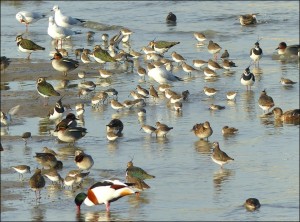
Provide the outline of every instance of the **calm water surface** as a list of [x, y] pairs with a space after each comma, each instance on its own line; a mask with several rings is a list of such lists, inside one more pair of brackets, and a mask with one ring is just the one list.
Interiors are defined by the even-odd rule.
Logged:
[[[25, 194], [20, 200], [1, 200], [2, 204], [16, 209], [0, 213], [2, 221], [14, 220], [39, 221], [62, 220], [66, 221], [87, 220], [238, 220], [299, 220], [299, 125], [276, 124], [272, 118], [261, 118], [262, 111], [257, 102], [263, 88], [273, 97], [275, 104], [285, 110], [299, 108], [299, 83], [290, 88], [283, 87], [279, 82], [281, 76], [299, 82], [299, 61], [288, 63], [273, 59], [278, 42], [284, 41], [290, 44], [299, 44], [299, 1], [247, 2], [199, 2], [158, 2], [154, 1], [128, 2], [57, 2], [65, 14], [99, 23], [129, 27], [134, 33], [131, 40], [131, 47], [137, 51], [154, 39], [181, 42], [164, 55], [169, 59], [171, 51], [176, 51], [185, 57], [189, 65], [193, 59], [207, 59], [212, 58], [205, 47], [196, 47], [193, 33], [197, 31], [205, 33], [208, 39], [212, 39], [228, 50], [237, 67], [231, 75], [224, 74], [222, 70], [217, 71], [220, 77], [214, 81], [209, 81], [204, 78], [203, 72], [194, 72], [191, 79], [180, 69], [174, 72], [186, 81], [173, 83], [173, 90], [180, 92], [188, 89], [191, 94], [189, 100], [183, 103], [183, 112], [178, 114], [166, 106], [166, 100], [147, 101], [147, 115], [144, 123], [154, 125], [157, 120], [175, 128], [164, 138], [157, 139], [139, 131], [140, 125], [136, 111], [125, 111], [117, 113], [109, 106], [104, 106], [98, 111], [91, 108], [90, 103], [86, 99], [85, 126], [89, 133], [74, 146], [83, 149], [94, 157], [95, 164], [91, 170], [89, 178], [85, 181], [83, 192], [96, 181], [114, 177], [124, 180], [126, 164], [133, 156], [135, 165], [139, 166], [157, 177], [146, 182], [152, 187], [141, 194], [140, 200], [133, 196], [123, 198], [111, 204], [111, 215], [106, 215], [104, 206], [87, 207], [83, 206], [80, 214], [75, 211], [74, 196], [82, 190], [56, 190], [48, 180], [46, 186], [42, 191], [42, 201], [37, 207], [34, 203], [34, 194], [29, 188], [27, 182], [11, 191]], [[6, 151], [1, 153], [1, 168], [7, 170], [1, 177], [1, 181], [17, 181], [18, 175], [8, 169], [11, 165], [28, 164], [33, 170], [37, 165], [32, 156], [46, 145], [63, 155], [64, 169], [60, 174], [64, 177], [69, 170], [74, 168], [74, 148], [56, 141], [54, 136], [48, 140], [28, 143], [26, 147], [22, 140], [5, 145]], [[25, 31], [25, 27], [16, 21], [15, 15], [18, 11], [27, 10], [50, 12], [55, 2], [50, 1], [20, 2], [5, 2], [1, 1], [1, 54], [11, 58], [25, 58], [25, 55], [17, 50], [15, 36]], [[92, 48], [94, 44], [100, 43], [102, 33], [108, 33], [111, 37], [120, 30], [101, 30], [101, 26], [72, 28], [84, 32], [67, 43], [70, 57], [74, 57], [72, 50], [83, 47]], [[46, 48], [45, 52], [39, 52], [31, 54], [32, 62], [36, 59], [49, 60], [54, 47], [50, 38], [47, 34], [48, 20], [44, 19], [32, 25], [24, 36], [33, 40]], [[252, 90], [248, 92], [240, 83], [240, 76], [250, 62], [249, 52], [258, 38], [262, 38], [260, 44], [264, 52], [259, 69], [251, 67], [252, 71], [256, 73], [256, 82]], [[151, 83], [157, 88], [158, 84], [148, 80], [141, 82], [134, 67], [133, 72], [127, 72], [117, 76], [108, 87], [116, 88], [119, 92], [119, 100], [123, 102], [138, 83], [147, 89]], [[11, 126], [8, 132], [2, 129], [3, 134], [18, 136], [28, 129], [35, 135], [47, 135], [45, 128], [53, 129], [54, 125], [41, 118], [26, 118], [24, 126]], [[105, 125], [114, 117], [120, 118], [125, 123], [124, 136], [116, 142], [108, 142], [105, 135]], [[236, 160], [225, 166], [223, 170], [210, 159], [213, 141], [218, 141], [222, 150]], [[190, 131], [194, 124], [208, 120], [214, 131], [208, 142], [200, 140]], [[258, 25], [251, 27], [242, 27], [237, 19], [238, 14], [258, 13]], [[242, 205], [248, 197], [257, 197], [262, 205], [259, 211], [247, 212]], [[224, 125], [235, 126], [240, 132], [234, 136], [226, 138], [222, 136], [221, 130]], [[21, 83], [10, 83], [11, 91], [23, 89], [28, 90], [34, 86], [35, 80]], [[178, 21], [176, 26], [168, 26], [164, 20], [170, 10], [177, 15]], [[208, 98], [202, 91], [204, 86], [214, 87], [221, 91], [213, 98]], [[230, 90], [238, 90], [236, 102], [231, 103], [226, 101], [225, 93]], [[86, 42], [85, 33], [88, 29], [96, 32], [94, 43]], [[211, 103], [226, 106], [225, 110], [211, 112], [207, 109]], [[100, 85], [96, 87], [97, 92], [106, 87]], [[75, 70], [69, 75], [78, 75]], [[97, 77], [88, 80], [99, 81]], [[141, 58], [140, 64], [145, 65]]]

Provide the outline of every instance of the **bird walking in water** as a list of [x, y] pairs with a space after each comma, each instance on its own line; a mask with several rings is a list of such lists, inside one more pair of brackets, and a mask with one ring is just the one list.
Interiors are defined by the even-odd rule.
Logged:
[[213, 152], [211, 156], [212, 160], [216, 163], [222, 166], [220, 167], [223, 168], [223, 165], [228, 163], [234, 160], [234, 159], [230, 157], [224, 152], [220, 149], [219, 144], [218, 142], [214, 142], [213, 145]]
[[245, 85], [248, 91], [248, 85], [250, 90], [251, 90], [251, 86], [254, 85], [255, 81], [255, 77], [253, 73], [251, 73], [249, 67], [247, 67], [241, 76], [240, 80], [242, 85]]
[[41, 169], [36, 169], [34, 175], [30, 178], [29, 183], [30, 188], [34, 191], [35, 191], [36, 201], [40, 200], [41, 198], [41, 190], [45, 185], [45, 180], [42, 174], [41, 173]]
[[177, 20], [177, 19], [176, 15], [171, 12], [170, 11], [166, 18], [166, 22], [169, 24], [176, 24]]
[[22, 36], [23, 35], [18, 35], [16, 38], [17, 45], [20, 51], [23, 52], [28, 53], [28, 57], [27, 58], [29, 61], [31, 53], [35, 51], [41, 50], [45, 50], [45, 48], [43, 47], [38, 45], [32, 41], [28, 39], [24, 39]]
[[267, 95], [265, 88], [261, 93], [260, 97], [259, 98], [258, 103], [261, 109], [262, 108], [263, 110], [263, 112], [264, 114], [266, 110], [268, 112], [270, 108], [271, 108], [275, 105], [272, 97]]
[[253, 47], [250, 51], [250, 58], [254, 61], [255, 67], [257, 63], [258, 68], [259, 66], [259, 61], [262, 57], [263, 53], [263, 51], [260, 47], [258, 40], [255, 44], [254, 49]]
[[110, 213], [110, 203], [115, 201], [125, 196], [137, 193], [128, 186], [134, 184], [130, 184], [124, 183], [118, 180], [105, 180], [102, 182], [98, 182], [93, 185], [88, 189], [87, 193], [82, 192], [76, 195], [75, 200], [74, 200], [78, 210], [80, 210], [81, 204], [83, 203], [88, 206], [92, 206], [96, 205], [105, 204], [106, 206], [106, 211]]

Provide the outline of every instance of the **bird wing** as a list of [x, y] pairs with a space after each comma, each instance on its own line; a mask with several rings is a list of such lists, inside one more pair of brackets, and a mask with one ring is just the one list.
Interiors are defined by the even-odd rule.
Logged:
[[26, 39], [23, 39], [20, 43], [20, 44], [22, 47], [22, 48], [30, 50], [44, 50], [45, 48], [38, 45], [30, 40]]
[[15, 115], [20, 109], [21, 105], [19, 105], [12, 107], [8, 112], [8, 114], [13, 115]]

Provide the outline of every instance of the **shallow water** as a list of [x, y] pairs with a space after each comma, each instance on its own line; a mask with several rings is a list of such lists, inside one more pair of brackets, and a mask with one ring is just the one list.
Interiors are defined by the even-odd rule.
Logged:
[[[140, 123], [135, 110], [117, 112], [108, 105], [101, 106], [99, 110], [92, 109], [88, 99], [82, 101], [86, 103], [84, 118], [84, 125], [89, 133], [75, 144], [75, 148], [83, 149], [94, 157], [95, 164], [83, 186], [83, 192], [96, 181], [115, 177], [124, 180], [126, 164], [133, 156], [133, 163], [157, 177], [146, 182], [152, 187], [141, 194], [139, 200], [135, 196], [125, 197], [111, 204], [111, 215], [105, 214], [105, 206], [83, 207], [80, 213], [76, 212], [74, 198], [81, 190], [60, 190], [51, 185], [48, 178], [46, 186], [42, 191], [42, 199], [40, 205], [35, 205], [35, 197], [27, 182], [30, 176], [25, 174], [25, 182], [9, 189], [13, 194], [22, 194], [21, 199], [1, 199], [1, 204], [15, 209], [1, 212], [1, 220], [43, 221], [58, 220], [70, 221], [89, 220], [144, 220], [148, 221], [163, 220], [299, 220], [299, 125], [285, 124], [278, 124], [271, 118], [261, 118], [262, 111], [257, 102], [262, 90], [266, 89], [268, 94], [273, 97], [275, 104], [285, 110], [299, 108], [299, 61], [283, 62], [273, 59], [278, 42], [285, 41], [289, 44], [299, 44], [299, 9], [299, 3], [295, 1], [286, 2], [211, 2], [178, 1], [170, 2], [143, 1], [139, 2], [89, 2], [75, 2], [70, 10], [70, 2], [59, 2], [60, 8], [67, 14], [94, 22], [88, 28], [78, 27], [84, 33], [75, 37], [66, 43], [70, 58], [75, 58], [72, 49], [86, 47], [90, 48], [101, 41], [101, 36], [104, 32], [112, 36], [118, 32], [119, 28], [102, 31], [102, 24], [124, 26], [134, 31], [131, 41], [132, 48], [137, 51], [154, 39], [181, 42], [164, 55], [169, 58], [172, 51], [176, 51], [186, 58], [189, 65], [193, 59], [207, 59], [212, 58], [205, 47], [196, 47], [193, 32], [200, 31], [205, 33], [208, 39], [212, 39], [228, 50], [233, 60], [238, 66], [231, 75], [225, 74], [221, 70], [217, 71], [219, 78], [213, 81], [205, 79], [202, 71], [194, 72], [190, 78], [180, 69], [174, 73], [186, 81], [173, 83], [173, 90], [180, 92], [188, 89], [191, 94], [188, 101], [183, 103], [183, 111], [179, 114], [167, 107], [165, 98], [155, 101], [148, 99], [146, 108], [147, 112], [145, 123], [153, 126], [157, 120], [174, 127], [165, 138], [152, 137], [140, 130]], [[21, 139], [10, 142], [1, 142], [5, 149], [1, 154], [1, 181], [18, 181], [18, 174], [9, 169], [10, 165], [27, 164], [33, 169], [38, 166], [32, 156], [46, 146], [60, 153], [65, 168], [59, 173], [64, 177], [70, 169], [75, 169], [74, 159], [74, 148], [56, 141], [55, 137], [51, 136], [45, 138], [30, 140], [26, 147]], [[15, 14], [22, 10], [29, 10], [46, 12], [52, 9], [54, 2], [49, 1], [19, 2], [14, 1], [6, 2], [1, 1], [1, 54], [11, 58], [25, 58], [26, 55], [18, 51], [15, 42], [15, 35], [25, 32], [25, 27], [16, 21]], [[100, 82], [95, 91], [112, 87], [118, 90], [118, 100], [132, 99], [127, 95], [139, 84], [148, 89], [151, 82], [157, 88], [158, 84], [146, 78], [146, 82], [141, 82], [134, 67], [133, 72], [124, 72], [107, 82], [94, 77], [87, 79]], [[1, 126], [1, 135], [18, 136], [29, 129], [33, 136], [48, 136], [54, 125], [42, 117], [22, 119], [25, 125], [13, 125], [7, 130]], [[40, 58], [50, 62], [49, 52], [55, 50], [47, 31], [48, 20], [44, 19], [31, 26], [25, 36], [46, 47], [46, 51], [33, 53], [31, 63]], [[265, 54], [260, 62], [260, 69], [251, 67], [252, 72], [257, 73], [255, 86], [248, 92], [240, 83], [240, 77], [243, 71], [250, 63], [249, 52], [259, 37], [263, 39], [259, 42]], [[108, 142], [105, 133], [105, 125], [114, 117], [120, 118], [125, 125], [123, 137], [114, 142]], [[218, 141], [222, 150], [236, 159], [222, 169], [210, 159], [213, 141]], [[194, 124], [208, 120], [214, 131], [208, 142], [200, 140], [190, 131]], [[237, 19], [237, 15], [258, 12], [258, 25], [251, 27], [242, 27]], [[249, 196], [259, 198], [262, 206], [257, 212], [247, 212], [242, 205]], [[35, 85], [34, 81], [10, 82], [8, 91], [30, 90]], [[231, 137], [223, 137], [221, 131], [224, 125], [234, 126], [239, 129], [239, 133]], [[177, 15], [178, 23], [174, 26], [166, 25], [164, 19], [170, 10]], [[221, 91], [213, 98], [208, 98], [202, 91], [204, 86], [214, 87]], [[238, 90], [236, 102], [226, 102], [225, 93], [230, 90]], [[279, 82], [281, 77], [289, 78], [297, 82], [293, 87], [283, 87]], [[94, 43], [87, 42], [84, 32], [91, 30], [96, 32]], [[225, 110], [217, 111], [207, 110], [211, 103], [226, 106]], [[78, 75], [75, 70], [68, 75]], [[62, 103], [68, 103], [68, 99], [64, 98]], [[67, 90], [76, 92], [76, 87]], [[92, 74], [99, 73], [93, 69]], [[139, 63], [144, 65], [142, 58]], [[55, 86], [57, 81], [51, 81]]]

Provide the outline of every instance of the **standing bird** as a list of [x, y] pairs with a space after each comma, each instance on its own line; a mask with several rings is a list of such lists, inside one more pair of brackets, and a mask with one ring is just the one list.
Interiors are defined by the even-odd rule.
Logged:
[[224, 152], [220, 149], [219, 144], [218, 142], [214, 142], [213, 145], [213, 152], [211, 156], [212, 160], [216, 163], [222, 166], [220, 167], [223, 168], [223, 165], [228, 163], [234, 160], [234, 159], [230, 157]]
[[272, 97], [267, 95], [265, 88], [261, 93], [260, 97], [259, 98], [258, 103], [261, 109], [263, 109], [263, 112], [264, 114], [266, 110], [268, 112], [270, 108], [271, 108], [275, 105]]
[[202, 46], [205, 44], [203, 43], [206, 39], [206, 36], [202, 33], [198, 32], [194, 32], [194, 34], [193, 34], [197, 41], [198, 41], [197, 46]]
[[209, 53], [214, 55], [214, 59], [217, 60], [218, 53], [221, 51], [222, 47], [221, 47], [216, 43], [211, 40], [210, 40], [208, 45], [207, 48]]
[[[46, 82], [46, 77], [39, 77], [36, 82], [36, 87], [38, 92], [41, 96], [45, 98], [44, 106], [48, 105], [48, 98], [51, 96], [60, 96], [60, 92], [59, 94], [50, 83]], [[47, 98], [47, 103], [46, 101]]]
[[247, 67], [241, 76], [240, 80], [242, 85], [245, 85], [248, 91], [248, 85], [250, 90], [251, 90], [251, 86], [254, 85], [255, 81], [255, 77], [253, 73], [251, 73], [249, 67]]
[[177, 19], [176, 15], [171, 12], [170, 11], [166, 18], [166, 22], [170, 24], [171, 23], [176, 23], [177, 21]]
[[298, 53], [299, 53], [300, 45], [298, 44], [286, 46], [288, 45], [284, 42], [280, 42], [278, 46], [275, 50], [279, 50], [277, 51], [279, 55], [290, 56], [299, 56]]
[[62, 40], [66, 38], [70, 38], [72, 36], [77, 34], [81, 34], [81, 32], [75, 31], [72, 30], [58, 25], [54, 20], [54, 17], [50, 15], [49, 20], [47, 32], [50, 37], [56, 40], [56, 44], [58, 44], [59, 39], [61, 42], [61, 49], [62, 47]]
[[225, 59], [229, 59], [229, 55], [230, 56], [228, 52], [229, 51], [225, 49], [223, 53], [220, 58], [223, 60]]
[[163, 55], [166, 52], [172, 47], [180, 43], [181, 42], [177, 42], [161, 41], [153, 41], [155, 40], [151, 41], [150, 42], [148, 46], [155, 50], [155, 52], [156, 52]]
[[54, 168], [57, 164], [58, 160], [57, 162], [56, 156], [51, 153], [36, 153], [36, 156], [34, 156], [37, 162], [48, 169]]
[[[79, 193], [75, 198], [75, 203], [79, 211], [82, 203], [83, 203], [88, 206], [92, 206], [96, 205], [105, 204], [106, 206], [106, 211], [109, 212], [110, 210], [110, 203], [117, 200], [122, 197], [136, 193], [137, 193], [126, 184], [118, 180], [105, 180], [102, 182], [98, 182], [93, 185], [88, 189], [87, 194], [85, 193]], [[131, 185], [133, 184], [128, 184]]]
[[64, 125], [60, 125], [56, 128], [55, 132], [59, 132], [57, 134], [58, 139], [62, 141], [70, 144], [71, 143], [74, 145], [76, 141], [82, 138], [86, 135], [87, 131], [86, 130], [88, 129], [81, 127], [69, 127]]
[[30, 168], [30, 166], [24, 165], [19, 165], [18, 166], [14, 166], [10, 167], [12, 168], [19, 173], [19, 180], [21, 176], [23, 180], [23, 174], [26, 173], [31, 173]]
[[44, 14], [37, 12], [24, 11], [20, 11], [16, 14], [16, 18], [21, 24], [25, 24], [27, 32], [28, 28], [29, 25], [34, 23], [41, 19], [46, 17], [46, 14]]
[[94, 48], [94, 50], [91, 56], [95, 59], [95, 61], [101, 64], [103, 64], [109, 62], [117, 62], [117, 60], [110, 55], [106, 50], [102, 49], [100, 45], [96, 45]]
[[41, 189], [45, 186], [45, 180], [41, 173], [41, 169], [36, 169], [34, 175], [30, 178], [29, 183], [30, 188], [34, 191], [35, 191], [36, 198], [36, 202], [39, 199], [41, 199], [41, 195], [40, 193]]
[[41, 50], [45, 50], [45, 48], [38, 45], [32, 41], [27, 39], [25, 39], [21, 36], [23, 35], [18, 35], [16, 38], [17, 45], [20, 51], [23, 52], [28, 53], [28, 57], [27, 58], [29, 61], [31, 53], [35, 51]]
[[54, 11], [55, 14], [54, 15], [55, 23], [59, 26], [66, 28], [69, 28], [75, 25], [77, 25], [79, 26], [84, 24], [85, 22], [86, 21], [81, 19], [70, 17], [72, 16], [67, 16], [62, 13], [58, 5], [54, 5], [53, 9], [50, 11]]
[[31, 136], [31, 132], [26, 132], [22, 134], [22, 139], [25, 141], [25, 145], [27, 145], [27, 141], [29, 138], [33, 138]]
[[240, 24], [243, 26], [255, 24], [257, 23], [256, 16], [258, 13], [254, 14], [250, 14], [240, 15], [239, 18]]
[[146, 171], [139, 167], [134, 166], [132, 160], [127, 163], [126, 176], [128, 175], [128, 176], [137, 178], [141, 180], [150, 179], [155, 178], [155, 176], [148, 174]]
[[159, 123], [161, 122], [156, 122], [157, 129], [155, 130], [156, 136], [157, 137], [166, 137], [167, 133], [174, 128], [172, 127], [170, 127], [165, 124]]
[[49, 111], [48, 116], [50, 120], [54, 120], [61, 119], [65, 110], [64, 105], [63, 107], [62, 101], [61, 101], [63, 97], [61, 97], [56, 103], [54, 108], [53, 108]]
[[91, 155], [86, 154], [83, 150], [76, 150], [75, 152], [75, 156], [74, 160], [76, 164], [80, 170], [87, 170], [91, 169], [91, 168], [94, 164], [93, 157], [92, 159]]
[[256, 62], [257, 63], [259, 67], [259, 61], [262, 57], [263, 53], [263, 51], [260, 47], [258, 40], [255, 44], [254, 49], [253, 47], [250, 51], [250, 57], [254, 62], [256, 66]]
[[75, 60], [67, 58], [64, 58], [60, 52], [56, 49], [57, 51], [54, 55], [52, 59], [52, 67], [56, 70], [60, 72], [63, 72], [64, 75], [67, 76], [67, 73], [71, 71], [76, 69], [79, 65], [79, 62]]
[[201, 139], [205, 139], [206, 138], [208, 142], [208, 137], [210, 137], [213, 133], [213, 131], [211, 127], [209, 122], [207, 120], [206, 122], [197, 124], [194, 125], [191, 131], [193, 131], [195, 135]]

